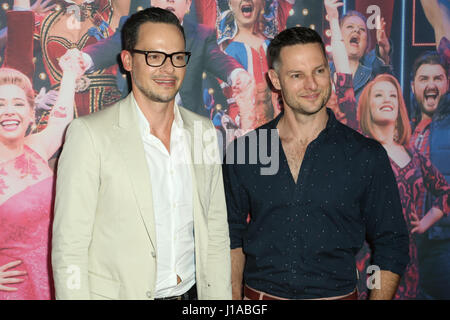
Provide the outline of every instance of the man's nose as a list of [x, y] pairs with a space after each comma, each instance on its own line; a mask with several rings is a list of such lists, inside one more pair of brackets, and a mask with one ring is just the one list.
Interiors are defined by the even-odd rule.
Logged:
[[172, 73], [174, 71], [174, 67], [172, 63], [171, 57], [167, 57], [165, 61], [161, 67], [162, 70], [168, 73]]
[[305, 88], [309, 90], [315, 91], [317, 88], [318, 87], [317, 82], [314, 76], [308, 76], [305, 80]]

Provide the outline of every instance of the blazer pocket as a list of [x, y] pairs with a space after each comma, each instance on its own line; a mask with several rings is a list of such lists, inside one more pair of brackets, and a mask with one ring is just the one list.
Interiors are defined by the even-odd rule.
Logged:
[[95, 296], [99, 296], [98, 298], [102, 298], [111, 299], [115, 300], [119, 298], [120, 283], [114, 280], [103, 277], [89, 272], [89, 278], [90, 290]]

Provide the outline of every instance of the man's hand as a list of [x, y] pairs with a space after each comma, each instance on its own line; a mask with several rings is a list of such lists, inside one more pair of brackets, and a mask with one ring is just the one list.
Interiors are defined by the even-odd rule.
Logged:
[[60, 57], [59, 61], [59, 65], [64, 73], [68, 72], [69, 73], [75, 73], [77, 78], [81, 77], [86, 71], [88, 67], [84, 59], [81, 51], [75, 48], [71, 49], [68, 49], [64, 55]]
[[343, 6], [343, 2], [339, 2], [336, 0], [324, 0], [324, 5], [328, 16], [328, 20], [330, 21], [335, 19], [338, 20], [339, 18], [338, 8], [342, 6]]
[[390, 271], [384, 270], [380, 270], [380, 289], [372, 289], [370, 293], [370, 300], [392, 300], [394, 297], [398, 287], [400, 280], [400, 276]]
[[237, 89], [233, 88], [233, 97], [236, 103], [239, 107], [240, 121], [240, 128], [245, 131], [250, 130], [255, 128], [256, 111], [255, 98], [256, 94], [256, 90], [255, 81], [250, 77], [250, 81]]
[[243, 274], [245, 263], [245, 256], [243, 252], [242, 248], [231, 249], [231, 267], [232, 275], [231, 273], [232, 291], [232, 300], [242, 300], [243, 296]]
[[233, 96], [240, 93], [244, 91], [251, 85], [253, 81], [253, 77], [246, 71], [243, 69], [241, 69], [232, 75], [231, 79], [230, 79], [232, 83], [231, 84], [233, 91]]
[[412, 212], [412, 218], [411, 225], [414, 227], [411, 231], [412, 234], [416, 233], [421, 234], [425, 233], [427, 230], [443, 217], [444, 214], [443, 211], [435, 207], [432, 207], [422, 219], [419, 218], [416, 213]]
[[35, 13], [39, 15], [43, 15], [50, 11], [56, 7], [56, 4], [52, 4], [53, 2], [53, 0], [45, 0], [47, 1], [40, 0], [36, 0], [34, 4], [31, 6], [31, 10], [35, 12]]

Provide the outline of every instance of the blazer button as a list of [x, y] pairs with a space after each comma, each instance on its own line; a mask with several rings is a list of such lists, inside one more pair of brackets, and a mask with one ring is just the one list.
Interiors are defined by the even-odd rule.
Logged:
[[146, 294], [147, 297], [150, 298], [152, 297], [152, 295], [151, 291], [147, 291]]
[[151, 254], [154, 259], [156, 257], [156, 253], [153, 251], [152, 250]]

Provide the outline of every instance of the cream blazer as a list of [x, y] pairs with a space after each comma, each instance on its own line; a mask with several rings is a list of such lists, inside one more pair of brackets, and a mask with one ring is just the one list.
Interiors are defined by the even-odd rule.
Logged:
[[[138, 128], [138, 118], [130, 96], [103, 111], [73, 120], [67, 131], [65, 143], [58, 163], [52, 245], [52, 265], [57, 299], [154, 299], [156, 278], [156, 240], [152, 196], [152, 186], [149, 180], [149, 170], [146, 162], [142, 140]], [[224, 191], [217, 139], [213, 125], [209, 120], [180, 107], [180, 112], [186, 129], [190, 136], [192, 160], [193, 194], [196, 277], [196, 282], [199, 299], [231, 299], [231, 272], [229, 238]]]

